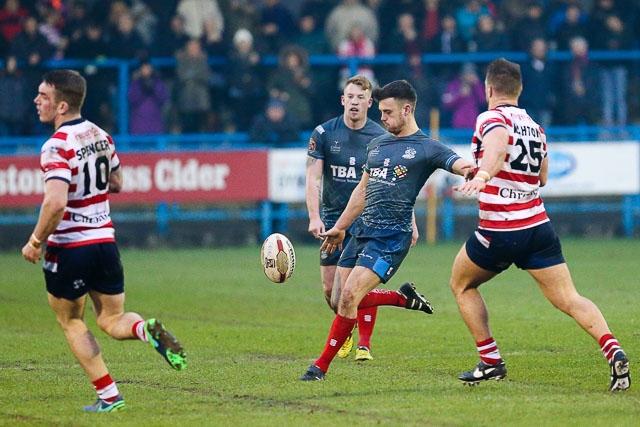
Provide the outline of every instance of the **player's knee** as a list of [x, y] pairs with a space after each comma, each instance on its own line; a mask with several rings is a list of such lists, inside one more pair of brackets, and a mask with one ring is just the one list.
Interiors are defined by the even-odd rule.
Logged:
[[97, 324], [100, 329], [107, 334], [115, 338], [113, 333], [114, 327], [117, 321], [117, 317], [113, 316], [103, 316], [98, 317], [96, 321]]
[[71, 331], [78, 328], [85, 328], [84, 322], [80, 319], [64, 317], [57, 316], [57, 321], [65, 333], [68, 331]]
[[356, 299], [356, 296], [351, 288], [345, 288], [342, 292], [340, 297], [339, 306], [339, 311], [347, 311], [355, 307], [356, 309], [360, 301]]
[[467, 288], [464, 283], [458, 280], [453, 280], [452, 278], [449, 283], [450, 288], [455, 297], [463, 293]]

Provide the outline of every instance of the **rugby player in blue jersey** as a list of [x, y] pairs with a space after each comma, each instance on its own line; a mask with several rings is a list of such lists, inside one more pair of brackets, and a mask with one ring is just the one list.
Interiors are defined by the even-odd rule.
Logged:
[[[371, 83], [365, 76], [356, 75], [346, 81], [341, 98], [345, 113], [316, 127], [313, 132], [309, 141], [306, 174], [306, 201], [309, 217], [309, 232], [316, 238], [323, 239], [319, 236], [333, 226], [347, 205], [350, 196], [362, 177], [362, 168], [366, 160], [366, 146], [372, 139], [385, 133], [384, 129], [368, 117], [367, 113], [373, 102], [371, 95], [373, 87]], [[340, 249], [330, 254], [323, 250], [320, 255], [321, 277], [325, 299], [331, 308], [336, 312], [340, 289], [340, 281], [334, 286], [336, 267], [341, 254]], [[355, 359], [359, 361], [372, 360], [370, 339], [376, 322], [378, 306], [358, 310], [358, 322], [359, 338]], [[337, 353], [340, 358], [348, 357], [353, 345], [352, 333]], [[345, 246], [351, 237], [352, 224], [346, 232], [344, 243]], [[414, 227], [413, 244], [418, 240], [417, 227]]]
[[337, 303], [337, 314], [332, 324], [324, 350], [321, 355], [299, 380], [308, 381], [324, 379], [331, 362], [351, 332], [357, 320], [358, 309], [384, 305], [398, 306], [430, 313], [434, 310], [428, 301], [416, 291], [412, 283], [406, 283], [397, 291], [375, 289], [382, 283], [386, 283], [396, 272], [411, 247], [413, 228], [413, 209], [417, 196], [431, 174], [440, 168], [468, 178], [473, 169], [473, 164], [461, 158], [443, 144], [430, 138], [420, 130], [414, 116], [417, 99], [417, 93], [405, 79], [390, 83], [373, 91], [373, 97], [379, 104], [382, 122], [388, 132], [372, 140], [367, 146], [366, 161], [361, 179], [352, 194], [346, 207], [332, 228], [319, 236], [326, 238], [320, 249], [330, 254], [341, 249], [347, 231], [358, 217], [352, 231], [353, 237], [345, 246], [337, 266], [336, 273], [340, 282], [341, 290]]

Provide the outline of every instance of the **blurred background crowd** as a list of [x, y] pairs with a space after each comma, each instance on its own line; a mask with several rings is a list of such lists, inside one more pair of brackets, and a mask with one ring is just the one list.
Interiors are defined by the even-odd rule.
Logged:
[[[418, 123], [427, 127], [431, 108], [440, 110], [441, 127], [472, 128], [476, 115], [486, 107], [483, 86], [483, 62], [425, 62], [422, 54], [485, 52], [527, 52], [527, 60], [521, 62], [525, 88], [520, 102], [542, 125], [600, 125], [615, 129], [640, 121], [638, 111], [640, 58], [623, 54], [606, 61], [591, 60], [590, 51], [627, 51], [640, 49], [640, 0], [43, 0], [2, 0], [0, 11], [0, 50], [3, 65], [0, 77], [0, 137], [48, 133], [38, 122], [32, 102], [43, 71], [55, 60], [90, 60], [119, 59], [135, 61], [128, 89], [130, 134], [217, 132], [246, 132], [250, 140], [275, 143], [298, 140], [300, 133], [340, 113], [339, 97], [343, 83], [354, 70], [335, 62], [325, 65], [309, 60], [331, 54], [339, 58], [373, 58], [381, 54], [402, 54], [403, 61], [393, 64], [361, 63], [357, 71], [382, 84], [394, 79], [408, 79], [419, 92]], [[81, 69], [90, 84], [83, 116], [114, 132], [114, 94], [118, 81], [116, 68], [88, 66]], [[567, 52], [566, 60], [552, 61], [547, 58], [552, 51]]]

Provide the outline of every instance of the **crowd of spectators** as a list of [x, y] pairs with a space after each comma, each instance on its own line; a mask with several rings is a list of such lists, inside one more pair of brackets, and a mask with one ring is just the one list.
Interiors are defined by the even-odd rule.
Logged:
[[[357, 71], [380, 83], [399, 78], [410, 80], [419, 92], [418, 120], [427, 120], [430, 107], [440, 109], [443, 127], [470, 128], [477, 113], [486, 107], [482, 89], [483, 64], [459, 63], [425, 64], [421, 59], [425, 53], [528, 52], [528, 59], [521, 64], [526, 85], [521, 101], [545, 125], [597, 124], [610, 127], [625, 127], [635, 107], [638, 63], [631, 60], [593, 61], [588, 54], [592, 50], [616, 51], [640, 48], [640, 7], [635, 0], [153, 0], [2, 0], [0, 10], [0, 53], [5, 62], [0, 74], [0, 94], [13, 102], [0, 108], [0, 136], [33, 134], [43, 131], [30, 104], [47, 59], [99, 60], [105, 58], [136, 60], [128, 89], [131, 133], [247, 132], [254, 139], [266, 138], [274, 144], [300, 130], [307, 130], [340, 112], [334, 101], [343, 82], [354, 71], [347, 66], [309, 65], [309, 57], [328, 54], [343, 58], [371, 58], [382, 53], [405, 54], [406, 62], [394, 65], [373, 65], [364, 61]], [[84, 114], [112, 131], [115, 126], [113, 97], [119, 79], [114, 68], [89, 66], [81, 70], [90, 84]], [[570, 61], [548, 61], [550, 50], [570, 51]], [[171, 66], [153, 67], [151, 58], [176, 58]], [[212, 66], [209, 58], [224, 58], [220, 66]], [[268, 56], [278, 59], [276, 65], [262, 61]]]

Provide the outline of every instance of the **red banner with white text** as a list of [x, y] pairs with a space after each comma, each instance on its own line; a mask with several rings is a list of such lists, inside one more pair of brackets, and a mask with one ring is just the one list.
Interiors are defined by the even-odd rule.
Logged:
[[[119, 153], [124, 179], [123, 192], [110, 196], [111, 204], [126, 203], [191, 202], [245, 201], [264, 200], [268, 199], [267, 151], [256, 151], [153, 153]], [[43, 195], [42, 175], [39, 166], [39, 157], [35, 156], [0, 156], [0, 208], [35, 206], [41, 203]]]

